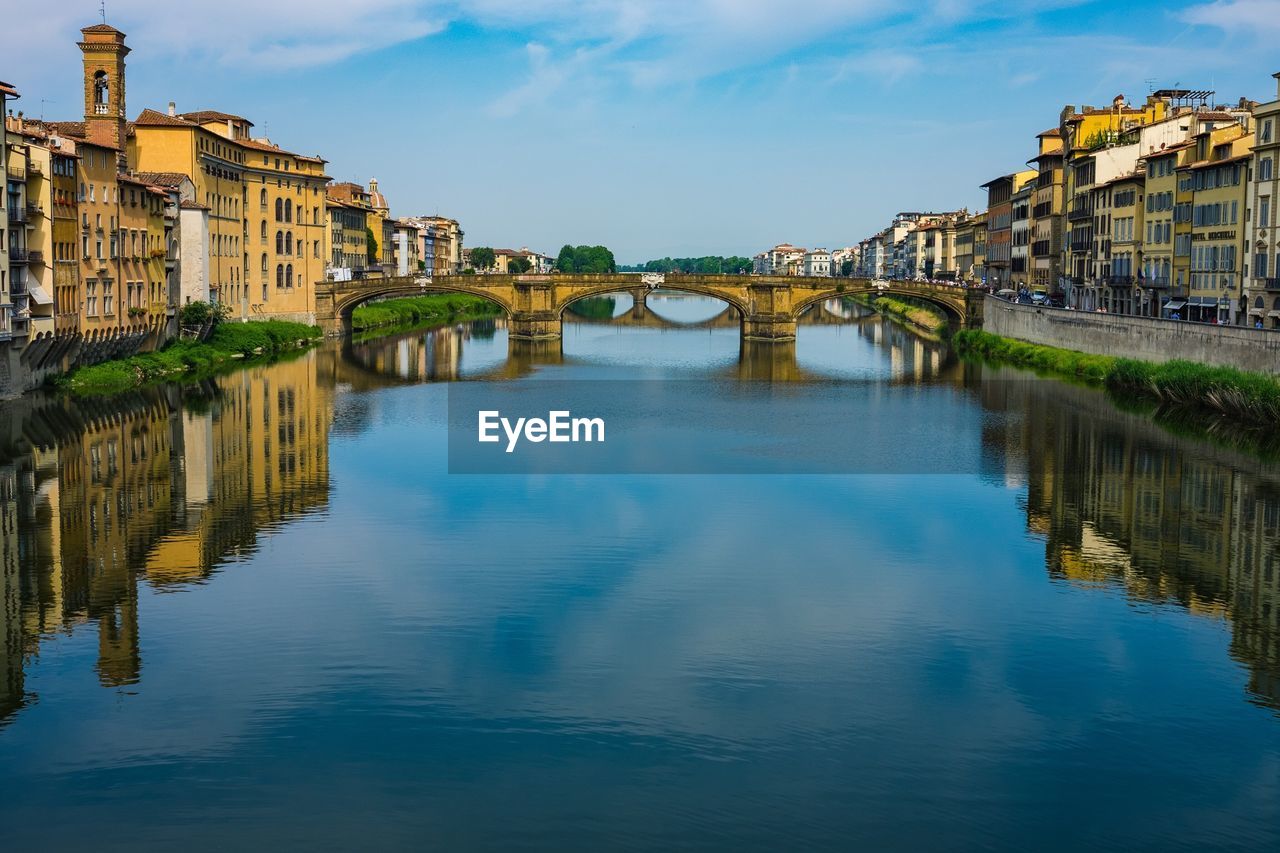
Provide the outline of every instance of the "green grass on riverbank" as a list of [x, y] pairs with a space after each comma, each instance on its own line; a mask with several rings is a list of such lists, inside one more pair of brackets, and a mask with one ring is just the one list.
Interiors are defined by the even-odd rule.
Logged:
[[366, 304], [356, 308], [352, 315], [353, 330], [361, 331], [390, 326], [404, 327], [432, 322], [493, 316], [502, 313], [502, 308], [496, 304], [482, 298], [464, 294], [433, 294], [416, 297], [409, 297]]
[[319, 327], [284, 321], [272, 320], [246, 323], [225, 322], [218, 325], [208, 340], [200, 343], [188, 340], [177, 340], [160, 350], [80, 368], [56, 381], [58, 386], [78, 395], [104, 395], [117, 393], [151, 383], [211, 373], [233, 361], [256, 356], [269, 356], [308, 345], [323, 338]]
[[1163, 407], [1212, 413], [1251, 427], [1271, 431], [1280, 430], [1280, 380], [1271, 376], [1177, 360], [1160, 364], [1088, 354], [1025, 343], [976, 330], [962, 330], [953, 337], [953, 344], [960, 353], [979, 356], [991, 360], [1082, 379], [1093, 384], [1103, 385], [1114, 393], [1148, 399]]

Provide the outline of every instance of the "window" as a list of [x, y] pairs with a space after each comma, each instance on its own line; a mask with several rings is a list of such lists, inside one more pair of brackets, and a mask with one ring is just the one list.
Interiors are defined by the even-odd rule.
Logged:
[[293, 236], [291, 232], [285, 233], [284, 244], [284, 249], [283, 254], [288, 255], [293, 255]]
[[1259, 166], [1258, 181], [1268, 181], [1272, 180], [1273, 174], [1273, 159], [1269, 157], [1261, 160]]
[[286, 200], [284, 206], [285, 215], [284, 220], [286, 222], [292, 222], [293, 205], [291, 200]]
[[265, 276], [268, 272], [268, 255], [264, 252], [261, 256], [261, 273]]
[[285, 282], [286, 288], [293, 288], [293, 269], [291, 264], [286, 266]]
[[283, 221], [283, 200], [277, 197], [275, 204], [275, 221]]
[[278, 263], [276, 270], [276, 288], [284, 288], [284, 266]]
[[265, 220], [261, 223], [260, 230], [260, 243], [266, 244], [268, 239], [267, 224]]
[[1259, 204], [1258, 227], [1269, 227], [1270, 223], [1270, 197], [1263, 197], [1259, 199]]
[[266, 188], [265, 187], [260, 190], [260, 208], [265, 211], [268, 207], [268, 197]]
[[284, 250], [284, 235], [282, 231], [277, 231], [276, 236], [276, 254], [280, 255], [285, 253]]

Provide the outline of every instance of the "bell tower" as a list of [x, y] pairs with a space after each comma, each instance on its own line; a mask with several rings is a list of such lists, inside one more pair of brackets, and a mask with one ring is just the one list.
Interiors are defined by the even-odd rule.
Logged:
[[131, 50], [125, 44], [125, 34], [104, 23], [81, 29], [83, 39], [79, 44], [83, 57], [85, 120], [86, 136], [90, 141], [117, 149], [122, 166], [126, 155], [125, 82], [125, 58]]

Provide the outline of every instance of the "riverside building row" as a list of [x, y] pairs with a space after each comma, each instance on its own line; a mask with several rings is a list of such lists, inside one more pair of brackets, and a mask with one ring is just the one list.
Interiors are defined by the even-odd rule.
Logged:
[[1242, 99], [1230, 105], [1216, 104], [1212, 90], [1161, 89], [1135, 106], [1119, 95], [1108, 107], [1065, 106], [1056, 125], [1036, 135], [1035, 153], [1024, 166], [984, 182], [988, 208], [982, 212], [901, 213], [882, 231], [845, 250], [832, 271], [867, 277], [944, 279], [1041, 294], [1074, 308], [1141, 316], [1280, 329], [1280, 111], [1280, 74], [1276, 74], [1276, 98], [1263, 103]]
[[8, 370], [16, 355], [39, 340], [134, 338], [144, 349], [176, 333], [180, 307], [195, 300], [222, 304], [234, 319], [308, 319], [314, 314], [314, 284], [320, 280], [417, 273], [444, 275], [461, 271], [463, 231], [456, 221], [439, 216], [395, 218], [375, 179], [366, 187], [331, 180], [323, 157], [296, 153], [254, 133], [249, 119], [212, 109], [180, 113], [172, 101], [164, 111], [144, 109], [131, 120], [126, 117], [125, 61], [130, 52], [123, 33], [104, 23], [81, 29], [84, 118], [74, 121], [35, 120], [16, 110], [19, 86], [0, 82], [2, 197], [0, 201], [0, 349], [0, 370]]

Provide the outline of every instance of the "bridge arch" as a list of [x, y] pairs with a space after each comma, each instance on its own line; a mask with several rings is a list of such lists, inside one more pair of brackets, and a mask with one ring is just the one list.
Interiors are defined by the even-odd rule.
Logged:
[[891, 282], [884, 288], [862, 284], [839, 289], [839, 284], [829, 292], [806, 296], [797, 300], [793, 306], [794, 316], [797, 318], [813, 305], [832, 299], [839, 299], [850, 296], [869, 294], [894, 296], [928, 302], [944, 311], [948, 319], [956, 326], [964, 326], [967, 319], [966, 315], [965, 294], [962, 290], [953, 295], [935, 292], [935, 288], [912, 287], [910, 282]]
[[474, 296], [496, 305], [509, 317], [513, 311], [512, 307], [500, 293], [463, 282], [433, 282], [429, 284], [406, 284], [404, 280], [386, 279], [387, 284], [377, 284], [340, 295], [334, 300], [334, 313], [340, 318], [342, 329], [349, 332], [352, 326], [352, 314], [357, 307], [382, 299], [414, 297], [445, 293], [456, 293]]
[[[738, 311], [740, 315], [748, 314], [748, 307], [741, 298], [716, 287], [689, 282], [678, 281], [673, 283], [665, 283], [658, 289], [707, 297], [726, 303]], [[628, 286], [615, 283], [604, 283], [583, 288], [574, 288], [570, 296], [563, 302], [558, 311], [561, 316], [568, 307], [582, 299], [620, 293], [634, 294], [639, 289], [651, 294], [654, 290], [636, 281]]]

